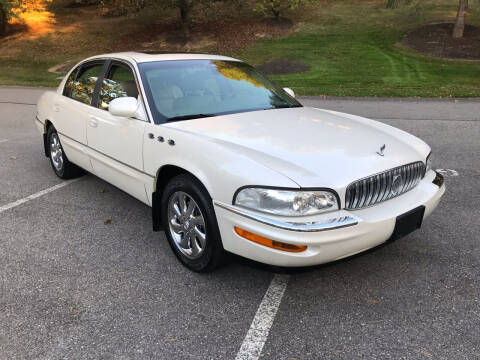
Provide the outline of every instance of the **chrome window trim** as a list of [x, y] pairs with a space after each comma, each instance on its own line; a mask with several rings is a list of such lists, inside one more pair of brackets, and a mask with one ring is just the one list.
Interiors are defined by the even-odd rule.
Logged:
[[332, 230], [353, 226], [358, 224], [358, 220], [356, 218], [349, 216], [343, 216], [330, 219], [325, 221], [315, 222], [286, 222], [266, 217], [236, 206], [217, 201], [212, 202], [217, 206], [241, 216], [251, 219], [264, 224], [285, 230], [301, 232], [316, 232]]

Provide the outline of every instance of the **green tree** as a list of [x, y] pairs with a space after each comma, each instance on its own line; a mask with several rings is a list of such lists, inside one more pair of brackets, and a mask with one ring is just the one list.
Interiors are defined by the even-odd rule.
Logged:
[[19, 6], [20, 5], [18, 0], [0, 0], [0, 36], [3, 36], [6, 32], [6, 26], [10, 18], [14, 16], [14, 14], [13, 9]]
[[163, 7], [168, 8], [178, 9], [179, 21], [184, 32], [187, 38], [189, 36], [194, 7], [197, 5], [202, 5], [211, 4], [217, 2], [225, 2], [238, 3], [242, 0], [76, 0], [77, 2], [86, 3], [95, 3], [102, 4], [109, 8], [108, 15], [115, 16], [119, 16], [131, 13], [137, 12], [146, 7], [151, 6], [157, 10]]
[[276, 20], [280, 19], [281, 14], [288, 10], [292, 10], [296, 9], [301, 6], [315, 1], [317, 0], [258, 0], [253, 2], [253, 10], [257, 12], [261, 13], [265, 15], [268, 14], [272, 14]]
[[166, 0], [166, 5], [172, 8], [176, 8], [179, 10], [180, 20], [181, 25], [184, 32], [187, 37], [189, 36], [192, 15], [193, 9], [195, 5], [206, 4], [218, 2], [230, 2], [232, 3], [240, 1], [238, 0]]

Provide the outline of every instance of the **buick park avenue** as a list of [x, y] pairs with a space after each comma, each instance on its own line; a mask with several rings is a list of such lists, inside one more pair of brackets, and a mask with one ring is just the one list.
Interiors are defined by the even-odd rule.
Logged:
[[425, 142], [410, 134], [382, 123], [349, 114], [302, 106], [291, 89], [279, 87], [244, 62], [228, 57], [197, 54], [146, 54], [133, 52], [95, 56], [82, 61], [69, 72], [56, 91], [47, 91], [38, 102], [36, 124], [44, 139], [44, 150], [56, 175], [63, 179], [79, 176], [86, 171], [105, 180], [151, 207], [153, 231], [164, 231], [174, 253], [185, 266], [195, 271], [212, 271], [224, 258], [225, 251], [264, 263], [287, 267], [321, 264], [353, 255], [408, 234], [417, 229], [436, 207], [445, 190], [442, 176], [433, 170], [431, 149]]

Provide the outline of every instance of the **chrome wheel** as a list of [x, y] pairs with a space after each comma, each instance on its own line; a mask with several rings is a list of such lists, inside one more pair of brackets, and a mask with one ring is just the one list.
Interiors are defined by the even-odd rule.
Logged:
[[187, 257], [191, 259], [196, 259], [201, 256], [206, 246], [206, 234], [205, 221], [202, 213], [198, 205], [193, 198], [184, 192], [177, 191], [170, 196], [168, 204], [168, 223], [170, 233], [178, 250]]
[[53, 165], [57, 171], [61, 171], [63, 167], [64, 163], [63, 153], [59, 138], [58, 139], [58, 134], [54, 133], [51, 135], [50, 144], [51, 158]]

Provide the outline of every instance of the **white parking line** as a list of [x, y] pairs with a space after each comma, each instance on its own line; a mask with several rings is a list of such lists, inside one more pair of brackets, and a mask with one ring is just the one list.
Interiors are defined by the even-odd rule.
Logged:
[[0, 213], [4, 212], [15, 207], [23, 204], [29, 201], [40, 197], [47, 194], [64, 187], [70, 184], [79, 180], [81, 179], [75, 179], [73, 180], [66, 181], [54, 186], [41, 191], [24, 198], [8, 204], [1, 206], [0, 207]]
[[262, 300], [251, 325], [235, 359], [238, 360], [257, 360], [260, 356], [279, 307], [290, 277], [289, 275], [280, 275], [276, 274], [272, 280]]
[[6, 142], [10, 140], [7, 139], [0, 139], [0, 143]]

